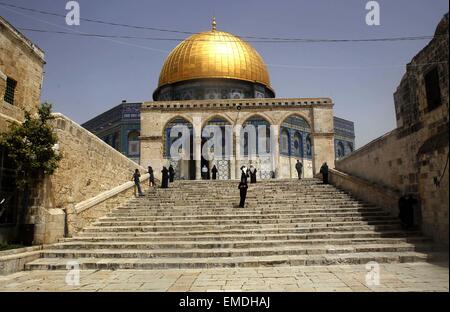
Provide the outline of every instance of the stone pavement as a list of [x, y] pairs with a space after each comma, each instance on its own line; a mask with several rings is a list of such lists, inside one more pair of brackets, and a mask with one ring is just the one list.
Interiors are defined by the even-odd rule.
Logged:
[[366, 275], [368, 271], [364, 265], [345, 265], [254, 268], [193, 269], [155, 270], [81, 270], [79, 286], [71, 286], [66, 283], [67, 271], [60, 270], [50, 271], [40, 270], [19, 272], [8, 276], [0, 276], [0, 291], [144, 291], [156, 291], [160, 292], [171, 291], [179, 292], [192, 291], [278, 291], [311, 292], [346, 292], [391, 291], [395, 292], [414, 291], [449, 291], [449, 272], [447, 263], [442, 264], [420, 263], [404, 263], [380, 264], [380, 286], [366, 286]]

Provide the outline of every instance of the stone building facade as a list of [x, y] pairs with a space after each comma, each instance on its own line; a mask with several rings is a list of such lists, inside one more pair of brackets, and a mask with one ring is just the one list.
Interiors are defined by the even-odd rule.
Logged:
[[[142, 103], [128, 103], [124, 100], [122, 103], [82, 124], [83, 127], [126, 156], [135, 162], [140, 163], [140, 141], [141, 125], [140, 112]], [[283, 157], [291, 155], [310, 160], [312, 155], [310, 137], [308, 141], [308, 133], [302, 126], [298, 127], [291, 124], [285, 130], [281, 143], [285, 148], [280, 147], [280, 153]], [[354, 122], [337, 117], [333, 117], [335, 137], [334, 143], [335, 147], [335, 158], [339, 159], [353, 152], [355, 144], [355, 139]]]
[[[154, 168], [158, 177], [163, 166], [173, 165], [181, 179], [201, 179], [201, 169], [205, 164], [210, 170], [214, 164], [219, 170], [219, 179], [240, 179], [240, 167], [253, 165], [258, 171], [259, 178], [263, 179], [296, 177], [295, 165], [297, 158], [304, 163], [304, 177], [312, 177], [319, 169], [323, 162], [327, 162], [330, 166], [334, 167], [334, 149], [333, 104], [330, 98], [298, 99], [275, 99], [219, 100], [215, 101], [205, 100], [157, 102], [150, 102], [144, 103], [141, 109], [141, 164], [151, 164]], [[222, 157], [215, 154], [208, 160], [201, 156], [205, 145], [204, 129], [209, 124], [224, 125], [229, 125], [231, 130], [229, 138], [232, 143], [231, 153]], [[187, 159], [175, 160], [167, 153], [171, 143], [168, 135], [172, 126], [185, 124], [189, 130], [191, 149]], [[245, 129], [248, 125], [260, 123], [271, 134], [266, 137], [274, 142], [272, 150], [266, 148], [264, 152], [259, 148], [252, 153], [246, 150], [245, 137]], [[295, 154], [287, 148], [287, 153], [280, 153], [282, 137], [285, 132], [298, 133], [302, 137], [299, 148], [300, 153]], [[299, 123], [303, 127], [296, 128], [291, 123]]]
[[23, 116], [25, 111], [32, 113], [37, 112], [43, 79], [44, 63], [44, 52], [17, 30], [9, 23], [0, 16], [0, 123], [0, 132], [6, 131], [9, 123], [23, 120]]
[[429, 44], [416, 55], [407, 66], [406, 71], [394, 95], [397, 124], [397, 128], [359, 149], [350, 155], [336, 162], [336, 168], [343, 172], [394, 190], [398, 194], [413, 194], [420, 202], [420, 207], [416, 222], [421, 225], [423, 231], [436, 239], [436, 241], [448, 244], [448, 228], [449, 190], [448, 186], [449, 136], [448, 46], [448, 14], [446, 14], [437, 27], [434, 37]]
[[[23, 121], [25, 112], [36, 113], [40, 102], [40, 96], [43, 78], [44, 64], [44, 52], [4, 19], [0, 16], [0, 133], [7, 132], [11, 123], [19, 123]], [[12, 163], [6, 156], [4, 149], [0, 145], [0, 201], [4, 201], [0, 208], [0, 243], [14, 237], [17, 229], [16, 225], [19, 201], [19, 196], [15, 184], [15, 169]]]

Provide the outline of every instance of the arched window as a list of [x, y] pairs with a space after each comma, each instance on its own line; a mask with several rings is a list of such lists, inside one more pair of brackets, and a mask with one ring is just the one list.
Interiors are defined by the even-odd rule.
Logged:
[[131, 156], [139, 156], [140, 152], [139, 137], [140, 135], [138, 131], [130, 131], [128, 135], [128, 155]]
[[[293, 133], [292, 140], [292, 144], [290, 145], [291, 151], [291, 156], [302, 158], [306, 156], [310, 158], [312, 155], [312, 145], [310, 135], [311, 129], [307, 121], [300, 116], [294, 115], [286, 118], [282, 125], [283, 129], [289, 129]], [[305, 154], [304, 147], [304, 135], [306, 135], [306, 152]]]
[[281, 154], [288, 155], [290, 155], [290, 143], [289, 134], [287, 130], [285, 129], [283, 129], [281, 133], [280, 141], [281, 145], [280, 150]]
[[[252, 117], [245, 122], [242, 126], [241, 135], [241, 144], [243, 144], [244, 156], [255, 155], [261, 155], [266, 153], [270, 153], [270, 126], [269, 122], [264, 119], [260, 117]], [[266, 146], [260, 146], [260, 131], [264, 131], [266, 135], [261, 138], [265, 138], [266, 142]]]
[[[179, 139], [182, 135], [182, 133], [181, 132], [175, 133], [175, 137], [171, 137], [171, 129], [177, 126], [186, 126], [189, 130], [190, 134], [189, 141], [191, 142], [185, 142], [190, 144], [188, 148], [186, 145], [186, 149], [189, 149], [189, 154], [192, 155], [193, 151], [192, 128], [193, 130], [192, 124], [184, 118], [178, 117], [169, 122], [166, 126], [164, 132], [164, 156], [169, 158], [170, 154], [170, 148], [175, 141]], [[177, 151], [180, 152], [180, 150]]]
[[303, 158], [303, 143], [302, 134], [301, 136], [300, 132], [296, 131], [293, 137], [293, 146], [292, 155], [298, 157]]
[[306, 155], [308, 158], [312, 157], [312, 151], [313, 147], [310, 135], [307, 135], [306, 140]]

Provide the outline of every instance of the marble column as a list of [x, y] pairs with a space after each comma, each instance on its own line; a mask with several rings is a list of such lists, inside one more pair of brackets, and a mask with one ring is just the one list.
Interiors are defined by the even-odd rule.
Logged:
[[201, 118], [197, 117], [193, 117], [193, 137], [194, 143], [193, 141], [194, 154], [193, 152], [195, 162], [196, 174], [196, 180], [201, 180], [201, 150], [202, 146], [201, 131]]
[[240, 179], [241, 174], [240, 171], [241, 156], [240, 143], [240, 137], [242, 126], [240, 125], [236, 125], [235, 128], [235, 160], [234, 158], [235, 179]]
[[271, 135], [273, 135], [273, 138], [271, 138], [273, 141], [273, 146], [274, 150], [272, 154], [272, 158], [273, 167], [275, 171], [275, 175], [276, 179], [280, 179], [282, 175], [281, 176], [280, 155], [279, 147], [280, 143], [279, 141], [280, 129], [280, 125], [271, 125]]

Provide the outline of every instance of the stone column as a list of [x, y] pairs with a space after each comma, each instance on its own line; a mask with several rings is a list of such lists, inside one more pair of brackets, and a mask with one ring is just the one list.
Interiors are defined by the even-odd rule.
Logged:
[[236, 125], [235, 128], [235, 155], [233, 167], [235, 171], [235, 179], [240, 179], [241, 174], [240, 173], [240, 163], [241, 157], [240, 144], [240, 135], [242, 127], [242, 125]]
[[329, 168], [334, 168], [335, 153], [334, 152], [334, 134], [333, 113], [332, 106], [327, 107], [315, 107], [313, 110], [313, 130], [312, 134], [313, 152], [313, 174], [315, 175], [318, 173], [323, 162], [327, 162]]
[[275, 174], [276, 179], [280, 179], [281, 177], [280, 155], [279, 148], [279, 146], [280, 125], [271, 125], [271, 136], [272, 143], [274, 150], [272, 153], [272, 166], [275, 171], [276, 176]]
[[201, 118], [197, 116], [196, 115], [193, 119], [193, 137], [194, 143], [193, 141], [194, 154], [193, 152], [195, 162], [196, 174], [196, 180], [201, 180], [201, 150], [202, 146], [201, 145], [202, 141], [201, 136]]

